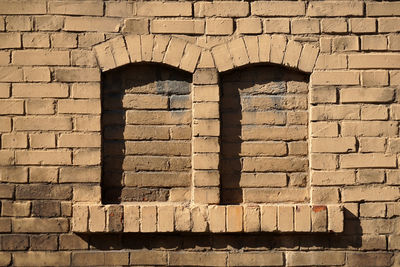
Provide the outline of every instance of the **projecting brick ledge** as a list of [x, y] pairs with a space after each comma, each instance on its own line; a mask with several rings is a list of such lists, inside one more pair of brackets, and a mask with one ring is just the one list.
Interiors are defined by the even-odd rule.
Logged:
[[255, 232], [315, 232], [324, 233], [329, 232], [336, 233], [343, 232], [344, 221], [343, 210], [340, 205], [310, 205], [304, 204], [294, 205], [259, 205], [255, 204], [243, 205], [204, 205], [186, 206], [175, 203], [132, 203], [116, 205], [86, 204], [75, 204], [73, 208], [73, 231], [80, 233], [98, 232], [105, 233], [126, 233], [185, 232], [237, 233], [242, 232], [248, 233]]

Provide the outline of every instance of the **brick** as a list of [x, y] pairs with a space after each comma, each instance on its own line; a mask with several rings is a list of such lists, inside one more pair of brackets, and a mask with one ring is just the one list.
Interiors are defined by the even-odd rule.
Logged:
[[251, 9], [252, 15], [267, 16], [298, 16], [305, 15], [305, 4], [300, 2], [294, 2], [286, 1], [282, 2], [280, 1], [259, 1], [257, 2], [251, 3]]
[[84, 32], [89, 32], [93, 31], [94, 32], [98, 31], [105, 32], [118, 32], [120, 27], [120, 19], [115, 18], [95, 17], [65, 17], [64, 29], [65, 31]]
[[249, 4], [244, 2], [226, 1], [219, 1], [215, 2], [196, 2], [194, 5], [194, 13], [195, 17], [246, 17], [249, 13]]
[[205, 33], [208, 35], [229, 35], [233, 33], [233, 20], [230, 18], [207, 18], [206, 20]]
[[245, 171], [303, 171], [308, 166], [308, 162], [302, 159], [296, 159], [291, 157], [281, 158], [267, 157], [263, 157], [253, 158], [247, 157], [243, 159], [243, 165], [242, 170]]
[[71, 64], [74, 66], [83, 66], [96, 67], [97, 65], [97, 63], [94, 52], [93, 51], [81, 50], [74, 50], [72, 51], [71, 52]]
[[100, 135], [96, 134], [63, 134], [59, 136], [58, 141], [58, 146], [61, 147], [100, 147], [101, 139]]
[[21, 37], [20, 33], [0, 33], [0, 48], [4, 49], [7, 48], [20, 48], [21, 46]]
[[96, 83], [74, 83], [72, 86], [71, 90], [71, 94], [73, 98], [87, 98], [91, 99], [96, 98], [100, 98], [100, 84]]
[[324, 33], [346, 33], [347, 31], [347, 23], [345, 19], [322, 19], [321, 22], [321, 31]]
[[361, 36], [361, 49], [369, 51], [370, 50], [387, 50], [388, 42], [387, 37], [385, 36], [373, 35], [371, 35], [366, 36]]
[[10, 132], [11, 130], [11, 118], [5, 117], [1, 117], [0, 120], [0, 132]]
[[78, 167], [70, 168], [64, 168], [66, 167], [60, 169], [60, 173], [59, 182], [62, 183], [66, 183], [75, 182], [79, 183], [96, 182], [100, 182], [100, 169], [98, 168], [76, 168]]
[[14, 118], [14, 129], [17, 130], [72, 130], [72, 123], [70, 118], [66, 117], [48, 117], [44, 116], [38, 117], [30, 117], [29, 116], [22, 118]]
[[23, 80], [23, 69], [19, 67], [0, 67], [0, 81], [3, 82], [22, 82]]
[[334, 153], [338, 153], [355, 152], [356, 148], [356, 142], [355, 138], [349, 137], [343, 137], [341, 138], [316, 138], [312, 139], [311, 144], [311, 151], [313, 152], [320, 153], [327, 152]]
[[169, 201], [172, 202], [187, 202], [191, 200], [191, 190], [190, 190], [186, 188], [172, 188], [170, 191]]
[[174, 207], [172, 206], [160, 206], [156, 208], [158, 213], [157, 222], [157, 231], [160, 232], [173, 232], [174, 230]]
[[347, 253], [347, 263], [349, 267], [364, 266], [377, 266], [375, 267], [384, 266], [390, 266], [391, 262], [392, 255], [391, 253], [381, 252], [361, 253], [357, 253], [355, 252], [353, 253]]
[[176, 208], [175, 206], [175, 231], [182, 231], [186, 232], [191, 230], [191, 216], [190, 209], [186, 207], [181, 206], [177, 206]]
[[333, 52], [352, 51], [357, 51], [360, 49], [359, 38], [360, 37], [354, 36], [342, 36], [340, 37], [336, 37], [332, 39], [332, 50]]
[[2, 137], [2, 148], [27, 148], [27, 135], [22, 133], [13, 133], [11, 134], [3, 134]]
[[105, 3], [105, 15], [109, 17], [128, 17], [134, 14], [133, 3], [123, 2], [109, 2]]
[[287, 252], [287, 266], [300, 266], [308, 264], [317, 265], [341, 265], [345, 264], [346, 256], [345, 252], [317, 251], [311, 251], [307, 252]]
[[265, 33], [288, 33], [290, 32], [289, 21], [290, 23], [289, 19], [283, 18], [269, 18], [263, 20], [263, 28]]
[[349, 18], [349, 23], [350, 31], [354, 33], [371, 33], [376, 32], [376, 19], [370, 18], [351, 18], [350, 20]]
[[311, 103], [315, 104], [326, 103], [336, 103], [337, 101], [337, 88], [333, 87], [327, 87], [325, 88], [317, 88], [312, 90], [311, 93]]
[[130, 252], [130, 262], [135, 264], [154, 265], [167, 265], [167, 256], [168, 256], [166, 251], [145, 250], [141, 249], [143, 250], [135, 250]]
[[14, 151], [10, 150], [4, 150], [0, 151], [0, 165], [14, 165], [15, 158], [14, 153]]
[[27, 33], [22, 36], [23, 47], [26, 48], [49, 48], [50, 46], [49, 35], [45, 33]]
[[270, 62], [272, 63], [281, 64], [283, 59], [284, 53], [286, 48], [286, 44], [287, 40], [285, 36], [281, 35], [272, 35], [271, 39], [270, 56]]
[[88, 249], [88, 244], [86, 239], [74, 234], [61, 234], [59, 238], [60, 240], [60, 250], [67, 250], [84, 249]]
[[33, 262], [38, 266], [67, 266], [71, 264], [71, 252], [34, 252], [31, 251], [27, 252], [21, 252], [13, 254], [13, 264], [16, 266], [31, 266]]
[[30, 212], [31, 204], [29, 201], [25, 202], [16, 202], [6, 201], [2, 201], [2, 216], [19, 217], [26, 217], [30, 215]]
[[192, 16], [192, 4], [188, 2], [142, 2], [137, 4], [137, 16], [162, 16], [164, 17], [169, 16]]
[[81, 116], [77, 118], [75, 118], [75, 129], [79, 131], [100, 131], [100, 117], [98, 116]]
[[[168, 97], [159, 95], [139, 94], [131, 94], [129, 95], [125, 95], [122, 100], [122, 104], [124, 108], [137, 109], [167, 109], [168, 107]], [[171, 99], [172, 101], [172, 96]]]
[[372, 106], [368, 106], [362, 107], [361, 112], [361, 116], [362, 120], [387, 120], [388, 118], [388, 110], [387, 108], [383, 106], [371, 105]]
[[0, 218], [0, 233], [10, 233], [11, 231], [11, 227], [12, 227], [11, 223], [11, 221], [12, 223], [11, 218]]
[[251, 63], [258, 63], [260, 62], [259, 55], [259, 51], [258, 40], [257, 36], [245, 36], [244, 39], [247, 50], [248, 56]]
[[0, 98], [9, 98], [10, 96], [10, 87], [11, 87], [9, 83], [0, 83]]
[[349, 69], [369, 69], [390, 68], [400, 68], [400, 55], [396, 54], [385, 54], [383, 53], [379, 54], [369, 53], [371, 54], [353, 55], [349, 55], [348, 58]]
[[133, 205], [124, 205], [124, 232], [139, 232], [140, 219], [139, 212], [139, 206]]
[[199, 62], [197, 68], [201, 69], [208, 68], [214, 68], [215, 66], [214, 60], [210, 51], [206, 50], [203, 50], [200, 56]]
[[106, 210], [104, 207], [98, 206], [89, 206], [89, 216], [88, 227], [90, 232], [104, 232], [106, 229]]
[[30, 82], [50, 82], [51, 80], [50, 73], [50, 69], [47, 67], [34, 67], [32, 68], [26, 67], [23, 69], [24, 73], [24, 80]]
[[79, 266], [88, 266], [93, 265], [100, 266], [105, 264], [105, 255], [103, 251], [95, 251], [93, 252], [73, 252], [72, 257], [72, 265]]
[[192, 232], [204, 232], [208, 231], [208, 210], [207, 206], [196, 206], [191, 209], [192, 221]]
[[58, 103], [58, 112], [61, 113], [66, 113], [85, 114], [100, 114], [100, 101], [91, 99], [89, 100], [78, 100], [67, 99], [63, 100], [59, 100]]
[[228, 265], [231, 266], [261, 266], [267, 263], [269, 267], [270, 266], [281, 266], [284, 264], [283, 261], [283, 253], [279, 252], [260, 253], [254, 252], [246, 252], [242, 253], [229, 253], [228, 261]]
[[77, 47], [77, 34], [73, 33], [59, 32], [61, 33], [55, 33], [51, 35], [51, 43], [52, 47], [61, 48], [73, 48]]
[[66, 82], [93, 82], [100, 81], [100, 73], [98, 69], [96, 68], [58, 68], [54, 70], [54, 77], [55, 81]]
[[41, 199], [51, 199], [55, 200], [70, 199], [72, 195], [72, 191], [70, 186], [52, 185], [37, 184], [37, 185], [32, 184], [30, 185], [18, 185], [16, 189], [15, 198], [23, 200], [26, 199], [30, 200]]
[[43, 50], [37, 49], [39, 50], [33, 50], [13, 51], [12, 56], [12, 60], [14, 64], [19, 65], [41, 65], [45, 66], [64, 65], [69, 65], [69, 51], [51, 51]]
[[389, 121], [388, 122], [384, 121], [380, 122], [381, 121], [372, 121], [368, 122], [364, 121], [362, 122], [352, 122], [348, 121], [342, 123], [342, 135], [345, 136], [372, 136], [370, 137], [377, 136], [392, 136], [396, 135], [398, 131], [397, 127], [397, 123]]
[[15, 97], [28, 97], [32, 98], [47, 97], [68, 97], [69, 91], [67, 84], [55, 83], [42, 84], [36, 83], [26, 83], [22, 84], [14, 84], [12, 88], [12, 95]]
[[330, 55], [320, 54], [317, 60], [316, 65], [316, 69], [326, 70], [339, 69], [345, 69], [347, 66], [347, 57], [344, 55]]
[[4, 266], [8, 266], [11, 262], [11, 253], [7, 252], [1, 252], [0, 255], [0, 264]]
[[268, 232], [276, 231], [277, 229], [278, 224], [277, 223], [277, 207], [275, 206], [267, 206], [263, 205], [262, 207], [261, 205], [261, 231]]
[[284, 57], [283, 62], [284, 65], [288, 65], [288, 66], [296, 68], [297, 67], [300, 56], [301, 51], [302, 49], [302, 45], [299, 43], [293, 41], [289, 41], [287, 44], [287, 46]]
[[243, 210], [241, 206], [227, 206], [226, 211], [226, 224], [227, 232], [239, 232], [243, 231]]
[[99, 159], [101, 158], [100, 151], [97, 149], [93, 150], [87, 149], [82, 149], [74, 151], [73, 156], [73, 161], [74, 165], [96, 165], [100, 164], [101, 160]]
[[359, 85], [360, 83], [360, 72], [341, 71], [319, 72], [317, 71], [312, 74], [312, 84], [315, 85]]
[[340, 161], [341, 168], [392, 168], [396, 167], [396, 158], [393, 156], [388, 156], [383, 154], [376, 153], [372, 154], [356, 154], [342, 155]]
[[[0, 186], [0, 196], [4, 199], [9, 199], [13, 198], [14, 192], [14, 185], [7, 184], [3, 184], [1, 185]], [[9, 225], [10, 230], [8, 231], [11, 231], [11, 222], [9, 222], [10, 226]], [[0, 228], [1, 230], [1, 226]]]
[[36, 30], [43, 31], [58, 31], [62, 29], [63, 25], [63, 17], [54, 16], [50, 15], [47, 15], [43, 16], [36, 16], [34, 19], [34, 25]]
[[35, 217], [56, 217], [60, 216], [60, 202], [58, 201], [33, 201], [32, 206], [32, 215]]
[[278, 206], [278, 231], [285, 232], [294, 230], [294, 218], [293, 207], [291, 206]]
[[177, 266], [184, 265], [193, 266], [197, 266], [200, 261], [203, 266], [226, 266], [227, 256], [227, 252], [169, 252], [169, 264]]
[[249, 59], [247, 53], [246, 47], [243, 38], [239, 38], [232, 41], [228, 43], [228, 48], [232, 56], [234, 65], [236, 66], [240, 66], [245, 65], [249, 63]]
[[16, 151], [16, 163], [19, 164], [45, 165], [69, 164], [71, 164], [71, 152], [67, 151], [48, 150], [46, 151]]
[[105, 37], [103, 33], [89, 32], [87, 33], [82, 33], [78, 35], [78, 46], [81, 47], [91, 47], [105, 40]]
[[243, 225], [244, 232], [259, 232], [261, 228], [261, 224], [260, 209], [258, 206], [244, 206]]
[[185, 47], [187, 43], [183, 40], [175, 38], [172, 38], [165, 53], [165, 55], [163, 61], [165, 63], [176, 67], [180, 64], [183, 54]]
[[258, 34], [262, 32], [262, 28], [261, 21], [259, 18], [245, 18], [243, 19], [237, 19], [236, 22], [236, 30], [238, 33], [247, 34]]
[[111, 205], [106, 208], [106, 226], [107, 232], [122, 232], [123, 228], [123, 206], [119, 205]]
[[319, 20], [315, 19], [293, 19], [291, 22], [291, 32], [294, 34], [300, 34], [315, 33], [320, 33]]
[[379, 71], [373, 70], [375, 71], [365, 71], [361, 73], [361, 84], [364, 86], [381, 86], [388, 85], [388, 72], [386, 71]]
[[185, 48], [183, 56], [180, 63], [180, 68], [189, 72], [193, 73], [195, 69], [201, 53], [201, 48], [198, 47], [189, 43], [188, 43]]
[[303, 189], [285, 189], [285, 191], [275, 188], [245, 188], [243, 191], [243, 197], [245, 202], [254, 203], [266, 203], [264, 202], [273, 203], [279, 203], [286, 202], [284, 203], [293, 202], [302, 202], [308, 200], [308, 192]]
[[27, 236], [17, 235], [3, 235], [1, 245], [2, 243], [2, 250], [6, 251], [9, 250], [26, 250], [28, 247], [28, 243], [29, 241]]
[[205, 25], [204, 21], [200, 20], [195, 20], [175, 19], [165, 19], [161, 20], [153, 20], [150, 25], [150, 31], [153, 33], [167, 33], [174, 34], [172, 33], [183, 34], [204, 34], [205, 30]]
[[194, 195], [193, 200], [195, 203], [202, 204], [218, 204], [220, 199], [220, 192], [219, 188], [213, 187], [215, 188], [195, 188], [194, 191]]
[[354, 183], [355, 181], [355, 173], [352, 171], [322, 171], [324, 172], [318, 171], [320, 172], [313, 171], [311, 174], [311, 184], [314, 185], [349, 185]]
[[87, 15], [102, 16], [103, 14], [103, 3], [95, 1], [75, 2], [77, 1], [54, 1], [49, 3], [49, 14], [73, 15]]
[[19, 218], [17, 219], [13, 219], [12, 223], [13, 231], [17, 233], [58, 233], [67, 232], [69, 229], [68, 224], [68, 220], [65, 218]]
[[101, 191], [100, 186], [94, 185], [78, 185], [80, 186], [75, 186], [73, 190], [73, 201], [76, 202], [98, 202], [100, 201]]
[[399, 40], [400, 42], [400, 35], [389, 35], [388, 38], [388, 44], [389, 50], [393, 50], [398, 51], [400, 50]]
[[20, 100], [10, 100], [6, 99], [8, 100], [0, 100], [0, 114], [23, 114], [24, 112], [24, 101]]
[[303, 47], [299, 61], [298, 68], [299, 69], [306, 72], [312, 72], [314, 68], [318, 55], [319, 51], [315, 46], [309, 44], [305, 44]]
[[128, 33], [139, 34], [148, 34], [149, 32], [149, 20], [147, 19], [126, 19], [124, 23], [124, 25], [122, 29], [122, 32]]
[[154, 206], [142, 206], [141, 209], [141, 216], [140, 231], [143, 232], [156, 232], [157, 221], [156, 214], [156, 207]]
[[391, 16], [400, 15], [400, 4], [395, 2], [385, 2], [381, 3], [366, 3], [366, 15], [369, 16]]
[[298, 205], [300, 206], [295, 206], [294, 211], [294, 230], [300, 232], [310, 232], [311, 230], [311, 213], [310, 206], [306, 205]]
[[[130, 61], [125, 43], [123, 37], [118, 37], [114, 39], [96, 46], [95, 50], [100, 67], [104, 70], [111, 69], [129, 63]], [[92, 78], [99, 80], [99, 72], [94, 69], [92, 69], [93, 74]], [[130, 43], [127, 37], [128, 49]], [[131, 60], [133, 61], [132, 55]]]
[[53, 183], [57, 182], [58, 178], [58, 170], [57, 168], [45, 167], [30, 167], [30, 174], [29, 178], [30, 182], [44, 182]]
[[53, 251], [57, 250], [58, 246], [58, 239], [56, 235], [48, 235], [45, 234], [41, 235], [36, 235], [31, 237], [30, 241], [32, 250], [44, 250]]
[[327, 16], [325, 17], [348, 16], [362, 16], [364, 7], [363, 3], [353, 2], [351, 1], [337, 2], [331, 1], [333, 2], [314, 2], [308, 5], [307, 11], [307, 15], [313, 17], [322, 17]]
[[360, 204], [360, 216], [363, 217], [385, 217], [386, 211], [386, 205], [382, 203], [362, 203], [364, 204]]
[[212, 49], [212, 53], [215, 63], [216, 66], [219, 71], [225, 71], [233, 68], [233, 61], [229, 51], [228, 48], [227, 44], [221, 44], [223, 45], [216, 46]]
[[225, 217], [226, 211], [225, 207], [221, 206], [208, 205], [209, 222], [209, 226], [210, 232], [225, 232], [226, 224]]
[[20, 1], [18, 2], [4, 2], [0, 4], [0, 13], [5, 15], [14, 14], [45, 14], [46, 12], [46, 3], [45, 3], [41, 1]]
[[359, 151], [364, 153], [365, 152], [384, 152], [385, 150], [386, 141], [385, 138], [366, 137], [364, 138], [359, 138]]

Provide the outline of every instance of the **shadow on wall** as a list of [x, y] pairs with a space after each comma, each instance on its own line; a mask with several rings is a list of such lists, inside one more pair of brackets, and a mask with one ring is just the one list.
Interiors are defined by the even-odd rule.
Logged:
[[294, 234], [276, 233], [260, 233], [214, 234], [208, 233], [204, 234], [184, 233], [144, 234], [78, 234], [84, 241], [89, 243], [89, 247], [100, 250], [143, 249], [166, 250], [214, 251], [219, 250], [226, 251], [247, 250], [267, 251], [272, 250], [296, 250], [300, 249], [305, 250], [322, 250], [334, 248], [341, 249], [356, 249], [362, 247], [362, 231], [359, 219], [349, 211], [345, 209], [345, 232], [338, 234], [298, 233]]
[[[309, 76], [303, 73], [278, 66], [261, 64], [238, 69], [222, 74], [220, 79], [221, 97], [220, 113], [221, 117], [221, 159], [220, 163], [221, 181], [221, 204], [237, 204], [245, 202], [265, 202], [263, 196], [259, 199], [255, 196], [256, 190], [261, 194], [273, 195], [273, 190], [285, 190], [285, 188], [306, 188], [308, 173], [307, 142], [307, 111], [308, 105], [307, 101]], [[259, 162], [262, 166], [253, 166], [255, 161]], [[301, 167], [294, 167], [298, 162], [302, 162]], [[298, 202], [294, 198], [288, 201]]]
[[103, 73], [102, 80], [102, 134], [103, 138], [102, 151], [103, 168], [102, 183], [102, 197], [103, 203], [118, 203], [128, 201], [167, 201], [171, 187], [189, 187], [191, 180], [191, 127], [191, 101], [190, 97], [191, 87], [191, 74], [162, 65], [152, 64], [132, 64]]

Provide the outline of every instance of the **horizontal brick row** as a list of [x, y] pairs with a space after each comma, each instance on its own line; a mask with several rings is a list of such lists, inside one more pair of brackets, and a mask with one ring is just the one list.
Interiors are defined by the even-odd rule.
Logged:
[[219, 206], [215, 205], [204, 206], [200, 205], [192, 207], [158, 204], [97, 205], [93, 204], [75, 204], [73, 208], [73, 232], [80, 232], [175, 232], [210, 232], [214, 233], [233, 232], [343, 232], [343, 212], [338, 205], [323, 206], [295, 205], [276, 205]]

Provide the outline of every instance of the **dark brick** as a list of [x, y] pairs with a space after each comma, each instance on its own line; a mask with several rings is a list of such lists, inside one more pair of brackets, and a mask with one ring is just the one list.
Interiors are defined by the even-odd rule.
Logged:
[[45, 234], [43, 235], [35, 235], [31, 236], [30, 241], [31, 246], [31, 250], [57, 250], [58, 246], [58, 239], [56, 235], [49, 235]]
[[88, 237], [79, 236], [74, 234], [61, 234], [60, 237], [59, 246], [60, 250], [75, 250], [88, 249], [89, 245], [88, 244]]
[[55, 217], [60, 216], [60, 202], [56, 201], [33, 201], [32, 206], [32, 214], [33, 216], [44, 217]]
[[1, 242], [2, 248], [1, 246], [2, 250], [24, 250], [28, 249], [29, 245], [28, 235], [2, 235]]
[[72, 190], [71, 186], [61, 185], [34, 185], [18, 185], [16, 189], [16, 199], [27, 199], [32, 200], [41, 199], [68, 200], [72, 198]]

